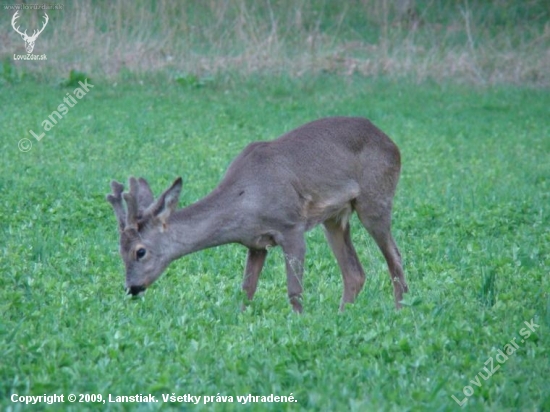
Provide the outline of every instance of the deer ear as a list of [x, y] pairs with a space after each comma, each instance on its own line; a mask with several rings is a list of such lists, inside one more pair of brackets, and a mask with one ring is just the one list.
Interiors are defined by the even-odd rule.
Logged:
[[150, 206], [154, 201], [154, 197], [152, 192], [148, 183], [145, 179], [140, 177], [138, 180], [138, 204], [139, 208], [142, 212]]
[[159, 219], [165, 229], [169, 218], [172, 213], [176, 208], [178, 203], [182, 188], [182, 178], [178, 177], [174, 182], [171, 187], [164, 192], [152, 206], [151, 211], [151, 215], [156, 218]]

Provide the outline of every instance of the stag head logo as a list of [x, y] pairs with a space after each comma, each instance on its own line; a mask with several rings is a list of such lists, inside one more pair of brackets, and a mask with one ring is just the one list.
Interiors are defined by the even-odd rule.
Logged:
[[26, 30], [22, 33], [19, 29], [20, 26], [16, 27], [16, 20], [19, 16], [19, 11], [16, 11], [12, 19], [12, 26], [17, 33], [20, 34], [25, 42], [25, 47], [28, 54], [32, 53], [35, 45], [35, 41], [47, 25], [49, 18], [47, 14], [44, 15], [45, 20], [41, 29], [39, 30], [34, 30], [33, 34], [30, 36], [27, 35]]

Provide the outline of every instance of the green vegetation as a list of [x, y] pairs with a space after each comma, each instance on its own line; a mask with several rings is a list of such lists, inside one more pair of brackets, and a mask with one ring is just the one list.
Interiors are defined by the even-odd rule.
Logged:
[[[491, 378], [477, 386], [466, 404], [473, 410], [547, 410], [550, 406], [547, 388], [550, 316], [549, 275], [550, 222], [549, 93], [510, 87], [481, 90], [444, 84], [417, 84], [330, 75], [300, 79], [277, 77], [230, 78], [168, 84], [153, 81], [120, 83], [94, 82], [94, 88], [38, 143], [28, 133], [53, 111], [71, 89], [29, 82], [7, 87], [0, 95], [2, 110], [0, 243], [0, 407], [11, 408], [10, 394], [29, 395], [81, 393], [123, 395], [141, 394], [244, 395], [294, 395], [297, 404], [254, 404], [248, 410], [453, 410], [458, 407], [451, 395], [463, 400], [463, 388], [482, 370], [487, 359], [515, 338], [520, 346]], [[147, 177], [158, 194], [179, 174], [184, 177], [183, 205], [195, 201], [215, 186], [231, 159], [250, 141], [272, 138], [309, 120], [335, 114], [368, 116], [402, 148], [403, 170], [395, 204], [394, 231], [400, 245], [411, 290], [403, 310], [395, 312], [387, 270], [379, 251], [356, 220], [353, 235], [369, 278], [359, 300], [342, 315], [337, 312], [342, 287], [338, 268], [319, 228], [308, 234], [303, 317], [292, 313], [286, 299], [284, 265], [280, 250], [271, 251], [254, 303], [242, 314], [239, 309], [243, 297], [239, 289], [246, 250], [236, 244], [194, 254], [175, 262], [141, 300], [126, 299], [123, 294], [123, 268], [118, 253], [118, 236], [111, 206], [104, 200], [111, 178], [124, 181], [130, 175]], [[235, 403], [183, 407], [187, 409], [243, 410]], [[521, 344], [519, 332], [531, 318], [540, 327]], [[20, 138], [30, 138], [34, 146], [26, 154], [16, 148]], [[113, 410], [133, 409], [134, 404], [111, 404]], [[162, 403], [142, 405], [144, 410], [157, 409]]]
[[[131, 0], [99, 1], [80, 0], [66, 3], [63, 10], [50, 10], [50, 23], [37, 40], [35, 54], [47, 53], [47, 62], [15, 61], [18, 70], [52, 78], [63, 76], [71, 68], [98, 76], [116, 77], [136, 73], [157, 73], [161, 70], [172, 78], [212, 76], [229, 71], [250, 74], [288, 74], [304, 76], [314, 73], [377, 75], [411, 78], [418, 81], [449, 79], [485, 85], [507, 83], [550, 86], [550, 3], [546, 0], [472, 0], [450, 1], [416, 0], [350, 0], [343, 3], [332, 0], [293, 0], [179, 1]], [[25, 52], [21, 38], [8, 26], [9, 33], [0, 41], [0, 60]], [[38, 28], [43, 12], [25, 11], [18, 20], [23, 27]], [[1, 9], [2, 21], [9, 21], [14, 11]]]

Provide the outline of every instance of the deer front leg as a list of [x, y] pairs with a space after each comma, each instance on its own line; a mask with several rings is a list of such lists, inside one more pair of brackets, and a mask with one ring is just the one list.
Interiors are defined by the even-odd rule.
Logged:
[[285, 258], [287, 277], [287, 287], [289, 300], [295, 312], [301, 313], [303, 309], [301, 301], [303, 288], [302, 285], [302, 281], [304, 266], [304, 260], [306, 247], [303, 232], [295, 233], [289, 236], [285, 236], [284, 240], [281, 244]]
[[[267, 255], [267, 249], [249, 249], [248, 251], [242, 286], [242, 289], [246, 292], [248, 300], [252, 300], [256, 291], [259, 277]], [[246, 308], [243, 303], [242, 310]]]

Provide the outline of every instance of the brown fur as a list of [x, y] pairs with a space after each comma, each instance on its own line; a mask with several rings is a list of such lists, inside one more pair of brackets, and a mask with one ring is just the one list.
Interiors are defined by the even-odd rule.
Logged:
[[331, 117], [308, 123], [272, 141], [251, 143], [233, 160], [220, 184], [207, 196], [186, 208], [175, 210], [182, 186], [181, 177], [155, 201], [146, 180], [130, 178], [130, 192], [124, 194], [128, 212], [124, 212], [121, 195], [122, 184], [112, 182], [113, 194], [107, 195], [119, 222], [121, 254], [126, 266], [126, 286], [131, 292], [143, 290], [156, 280], [170, 262], [189, 253], [227, 243], [241, 243], [249, 249], [243, 285], [249, 299], [253, 298], [269, 246], [282, 246], [286, 261], [288, 295], [294, 310], [301, 312], [302, 279], [305, 250], [304, 233], [319, 224], [323, 224], [327, 238], [342, 271], [344, 290], [340, 308], [354, 301], [365, 281], [365, 275], [351, 240], [349, 220], [353, 210], [380, 248], [387, 262], [393, 286], [396, 308], [408, 288], [403, 273], [400, 254], [390, 231], [392, 203], [400, 171], [400, 155], [397, 146], [366, 118]]

